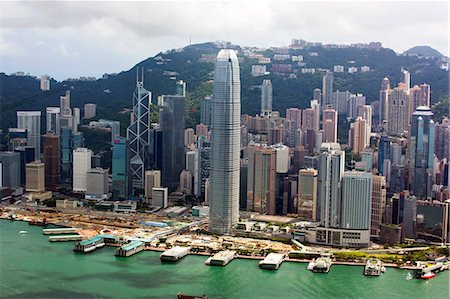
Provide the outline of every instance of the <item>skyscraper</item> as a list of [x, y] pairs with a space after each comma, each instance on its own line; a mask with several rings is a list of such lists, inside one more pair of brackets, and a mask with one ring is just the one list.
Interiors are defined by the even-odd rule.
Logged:
[[270, 80], [263, 80], [263, 82], [261, 86], [261, 116], [270, 116], [272, 112], [272, 85]]
[[209, 126], [211, 125], [211, 109], [212, 101], [211, 97], [207, 96], [201, 102], [201, 115], [200, 120], [202, 124]]
[[151, 203], [152, 196], [153, 192], [153, 188], [157, 188], [161, 187], [161, 171], [157, 170], [149, 170], [145, 172], [145, 183], [144, 194], [145, 202], [150, 203]]
[[128, 147], [129, 145], [128, 140], [122, 137], [117, 137], [114, 141], [113, 145], [112, 158], [112, 191], [114, 199], [124, 200], [129, 199], [131, 188], [131, 179], [129, 175], [129, 163], [130, 163]]
[[149, 154], [151, 114], [150, 112], [151, 98], [151, 92], [147, 91], [143, 86], [143, 74], [141, 79], [137, 78], [136, 88], [133, 94], [133, 110], [131, 114], [130, 126], [127, 129], [127, 138], [129, 141], [129, 161], [130, 170], [129, 174], [131, 178], [133, 188], [142, 189], [144, 185], [144, 172], [149, 168], [150, 160]]
[[341, 208], [341, 180], [344, 173], [345, 155], [338, 143], [322, 143], [321, 150], [319, 157], [318, 178], [318, 209], [320, 212], [320, 221], [322, 226], [327, 227], [340, 228]]
[[47, 107], [46, 110], [46, 132], [48, 133], [59, 134], [59, 130], [60, 124], [59, 126], [60, 108], [58, 107]]
[[176, 95], [184, 97], [186, 96], [186, 83], [182, 80], [178, 80], [176, 83]]
[[36, 161], [31, 163], [26, 164], [26, 191], [33, 192], [44, 192], [45, 190], [45, 164], [39, 161]]
[[410, 139], [408, 143], [409, 153], [409, 178], [411, 194], [420, 199], [432, 196], [431, 195], [431, 187], [433, 183], [433, 179], [435, 135], [435, 125], [433, 119], [433, 114], [430, 108], [425, 106], [419, 106], [412, 115], [411, 126]]
[[409, 96], [406, 89], [401, 87], [396, 87], [389, 93], [388, 100], [388, 114], [387, 133], [395, 135], [400, 135], [407, 131], [409, 122], [408, 118], [409, 114]]
[[276, 211], [276, 152], [274, 148], [256, 144], [248, 147], [248, 161], [247, 184], [247, 210], [257, 212], [263, 214], [267, 214], [274, 215]]
[[323, 119], [322, 124], [324, 133], [323, 140], [325, 142], [337, 142], [337, 132], [338, 114], [336, 110], [332, 109], [324, 109], [322, 115]]
[[424, 106], [431, 107], [430, 104], [430, 85], [426, 84], [421, 84], [420, 86], [416, 85], [410, 89], [410, 105], [409, 116], [409, 120], [411, 120], [412, 113], [420, 106]]
[[349, 136], [349, 146], [353, 151], [354, 153], [358, 154], [368, 146], [369, 145], [365, 142], [367, 141], [366, 135], [367, 131], [366, 126], [366, 120], [360, 117], [357, 117], [356, 121], [350, 125]]
[[0, 152], [0, 161], [2, 165], [2, 180], [3, 178], [2, 186], [6, 187], [10, 187], [11, 189], [15, 189], [20, 187], [21, 183], [21, 164], [20, 153], [16, 152], [6, 151], [8, 152]]
[[67, 116], [72, 115], [71, 106], [70, 96], [70, 92], [71, 91], [67, 90], [64, 96], [60, 96], [60, 112], [62, 116]]
[[231, 232], [232, 225], [239, 220], [240, 155], [240, 75], [238, 58], [234, 50], [224, 49], [218, 53], [214, 75], [214, 93], [212, 107], [211, 148], [210, 191], [208, 198], [210, 205], [209, 231], [220, 234], [227, 234]]
[[163, 144], [161, 178], [163, 187], [169, 187], [169, 191], [174, 191], [179, 184], [180, 173], [184, 169], [185, 163], [184, 136], [185, 121], [184, 117], [185, 107], [185, 98], [182, 96], [169, 96], [163, 95], [163, 106], [160, 110], [160, 121], [162, 133], [162, 140]]
[[73, 192], [86, 192], [87, 184], [87, 173], [91, 168], [91, 164], [92, 150], [85, 148], [78, 148], [73, 151]]
[[40, 89], [43, 91], [49, 91], [50, 89], [50, 77], [47, 75], [42, 75], [40, 79]]
[[23, 129], [27, 129], [27, 145], [35, 147], [35, 159], [38, 160], [40, 159], [41, 150], [40, 146], [41, 136], [41, 111], [17, 111], [17, 124], [18, 128]]
[[327, 71], [325, 75], [323, 76], [322, 85], [322, 102], [320, 103], [322, 108], [323, 108], [327, 105], [332, 103], [332, 99], [333, 87], [334, 77], [332, 72], [328, 71]]
[[54, 191], [58, 188], [60, 181], [60, 160], [59, 156], [60, 152], [59, 136], [55, 134], [45, 134], [43, 137], [43, 146], [45, 169], [45, 186], [47, 190]]
[[435, 128], [436, 132], [435, 149], [435, 153], [438, 159], [442, 159], [446, 157], [447, 161], [450, 161], [450, 120], [445, 115], [444, 117], [441, 122], [442, 123], [436, 124]]
[[84, 106], [84, 119], [90, 119], [94, 117], [95, 117], [96, 113], [96, 104], [90, 103], [86, 103]]
[[299, 171], [298, 181], [297, 206], [297, 212], [302, 219], [309, 221], [316, 221], [317, 217], [316, 213], [317, 205], [317, 178], [318, 174], [317, 170], [313, 169], [303, 169]]
[[383, 126], [383, 123], [388, 121], [388, 100], [390, 89], [390, 83], [389, 78], [385, 77], [382, 82], [381, 87], [379, 94], [380, 107], [379, 118], [379, 124]]
[[341, 211], [342, 211], [340, 227], [343, 229], [347, 229], [364, 230], [369, 231], [370, 229], [371, 214], [372, 182], [372, 173], [351, 171], [353, 172], [345, 172], [342, 179], [342, 200]]
[[372, 191], [371, 224], [371, 231], [370, 235], [374, 237], [380, 237], [380, 226], [382, 223], [383, 216], [385, 212], [386, 200], [386, 179], [384, 176], [380, 176], [374, 175], [372, 178]]

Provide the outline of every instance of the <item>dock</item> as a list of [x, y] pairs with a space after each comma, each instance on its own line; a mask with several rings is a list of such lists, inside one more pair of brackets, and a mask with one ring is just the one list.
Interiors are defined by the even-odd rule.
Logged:
[[97, 249], [105, 246], [105, 243], [103, 238], [99, 236], [97, 236], [92, 238], [76, 243], [74, 247], [74, 251], [86, 253], [91, 252]]
[[52, 229], [43, 229], [43, 234], [46, 235], [51, 235], [68, 234], [72, 234], [77, 232], [77, 229], [73, 228], [56, 228]]
[[274, 253], [269, 253], [263, 260], [259, 262], [259, 267], [265, 269], [275, 270], [279, 269], [280, 265], [281, 265], [285, 258], [285, 256], [284, 254]]
[[117, 249], [115, 255], [117, 256], [128, 257], [139, 252], [143, 250], [145, 246], [145, 243], [140, 241], [133, 241], [129, 243], [124, 245]]
[[72, 241], [81, 241], [83, 237], [80, 235], [59, 235], [57, 236], [50, 236], [49, 239], [50, 242], [55, 242]]
[[186, 247], [176, 246], [164, 252], [160, 255], [161, 262], [162, 261], [175, 262], [186, 256], [190, 251], [191, 247]]
[[236, 257], [236, 251], [231, 251], [227, 250], [225, 251], [221, 251], [217, 253], [213, 256], [207, 259], [205, 263], [205, 264], [210, 265], [224, 266], [226, 265]]

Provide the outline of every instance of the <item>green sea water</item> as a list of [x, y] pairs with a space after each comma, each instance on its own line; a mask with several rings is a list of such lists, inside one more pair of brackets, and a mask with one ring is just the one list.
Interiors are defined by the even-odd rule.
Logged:
[[[283, 263], [278, 271], [263, 270], [258, 268], [258, 260], [235, 260], [225, 267], [211, 267], [204, 264], [206, 257], [200, 256], [188, 256], [175, 264], [162, 264], [159, 259], [159, 253], [146, 251], [127, 258], [114, 257], [114, 248], [106, 247], [88, 254], [74, 253], [72, 242], [50, 243], [47, 236], [42, 235], [42, 228], [18, 221], [0, 220], [0, 298], [176, 298], [177, 292], [197, 295], [206, 294], [211, 298], [449, 298], [450, 271], [439, 273], [437, 277], [428, 281], [412, 279], [406, 280], [407, 271], [388, 268], [386, 273], [378, 277], [363, 277], [361, 266], [333, 266], [328, 274], [315, 274], [306, 270], [306, 263]], [[20, 235], [19, 230], [27, 230], [28, 234]]]

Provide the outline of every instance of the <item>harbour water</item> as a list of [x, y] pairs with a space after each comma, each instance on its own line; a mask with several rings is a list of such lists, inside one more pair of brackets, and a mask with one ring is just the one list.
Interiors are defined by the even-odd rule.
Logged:
[[[177, 263], [161, 263], [158, 252], [144, 251], [127, 258], [114, 256], [115, 248], [105, 247], [88, 254], [73, 252], [73, 242], [50, 243], [47, 236], [42, 235], [42, 228], [18, 221], [0, 220], [0, 298], [175, 298], [178, 292], [197, 295], [205, 294], [212, 298], [434, 298], [449, 298], [450, 271], [439, 273], [437, 277], [428, 281], [414, 279], [406, 280], [407, 271], [388, 268], [380, 277], [368, 277], [362, 275], [363, 267], [334, 265], [328, 274], [316, 274], [306, 270], [307, 263], [283, 263], [279, 270], [275, 271], [259, 269], [257, 260], [234, 260], [225, 267], [209, 267], [204, 264], [206, 257], [200, 256], [187, 256]], [[19, 234], [19, 230], [27, 230], [28, 234]]]

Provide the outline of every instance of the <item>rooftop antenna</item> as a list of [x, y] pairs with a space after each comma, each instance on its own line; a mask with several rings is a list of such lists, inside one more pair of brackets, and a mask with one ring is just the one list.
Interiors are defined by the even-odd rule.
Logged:
[[189, 38], [189, 45], [191, 45], [191, 35]]
[[142, 79], [142, 83], [144, 80], [144, 67], [142, 67], [141, 69]]

